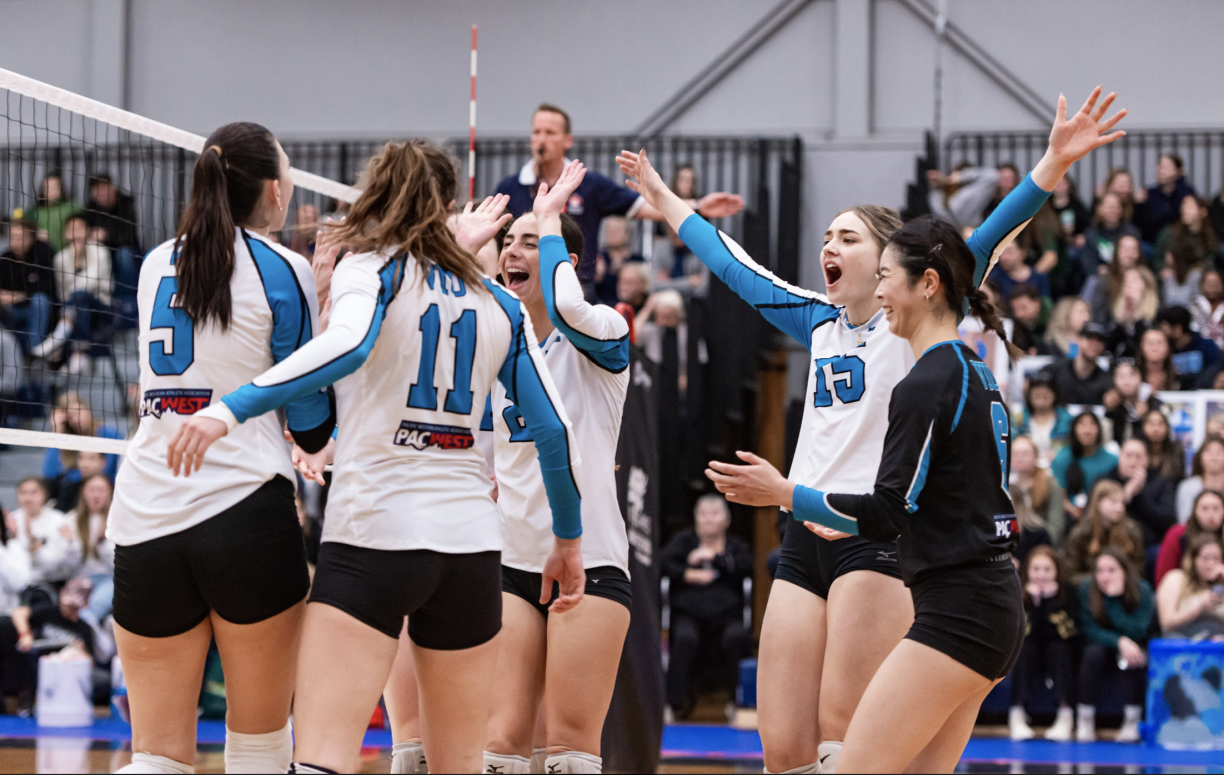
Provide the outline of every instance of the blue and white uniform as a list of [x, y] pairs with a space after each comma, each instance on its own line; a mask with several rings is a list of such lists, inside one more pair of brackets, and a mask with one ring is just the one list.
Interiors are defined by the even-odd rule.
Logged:
[[[812, 356], [801, 432], [788, 480], [818, 490], [854, 494], [872, 493], [888, 426], [888, 408], [893, 389], [915, 364], [909, 343], [891, 333], [882, 310], [861, 326], [852, 326], [844, 308], [832, 304], [826, 296], [787, 284], [753, 261], [737, 243], [695, 214], [686, 220], [679, 231], [680, 238], [728, 286], [778, 328], [805, 346]], [[974, 284], [980, 284], [999, 256], [1050, 196], [1027, 176], [967, 241], [977, 261]], [[853, 551], [858, 539], [845, 539], [835, 542], [814, 541], [824, 552], [843, 553]], [[873, 548], [872, 560], [890, 564], [890, 575], [899, 576], [895, 552], [884, 558]], [[786, 532], [798, 541], [811, 534], [795, 525]], [[821, 595], [820, 584], [811, 584], [809, 590]]]
[[[628, 539], [619, 506], [615, 478], [615, 459], [629, 378], [629, 331], [627, 321], [611, 307], [587, 303], [562, 237], [548, 234], [539, 240], [539, 276], [550, 320], [556, 328], [542, 342], [543, 355], [574, 426], [574, 436], [584, 462], [577, 479], [583, 498], [583, 559], [585, 568], [614, 567], [628, 574]], [[540, 572], [552, 546], [545, 495], [547, 481], [542, 479], [532, 434], [520, 418], [522, 406], [503, 386], [494, 390], [492, 410], [495, 435], [495, 465], [506, 544], [501, 562], [507, 567], [531, 573]]]
[[[286, 358], [312, 339], [318, 320], [315, 282], [309, 262], [301, 256], [244, 229], [235, 230], [235, 267], [230, 283], [232, 302], [231, 325], [224, 330], [214, 322], [197, 326], [177, 302], [176, 251], [173, 239], [152, 250], [142, 264], [138, 293], [140, 364], [140, 424], [117, 475], [115, 496], [108, 521], [107, 539], [115, 545], [133, 545], [184, 531], [240, 503], [277, 475], [295, 479], [280, 419], [271, 413], [236, 430], [212, 446], [202, 468], [188, 477], [175, 477], [166, 465], [167, 446], [184, 421]], [[334, 416], [328, 395], [317, 389], [300, 394], [285, 404], [285, 417], [290, 430], [304, 433], [325, 426], [328, 433]]]
[[494, 382], [516, 402], [539, 450], [535, 471], [547, 493], [548, 529], [560, 537], [573, 538], [582, 534], [577, 473], [579, 458], [569, 420], [538, 348], [528, 317], [514, 294], [487, 280], [479, 291], [433, 264], [424, 269], [411, 255], [394, 258], [368, 253], [345, 258], [335, 269], [331, 287], [332, 310], [327, 331], [307, 347], [234, 392], [207, 413], [232, 425], [262, 416], [270, 410], [334, 383], [339, 421], [333, 478], [322, 540], [382, 551], [425, 550], [453, 554], [502, 550], [499, 510], [492, 499], [484, 460], [474, 441]]

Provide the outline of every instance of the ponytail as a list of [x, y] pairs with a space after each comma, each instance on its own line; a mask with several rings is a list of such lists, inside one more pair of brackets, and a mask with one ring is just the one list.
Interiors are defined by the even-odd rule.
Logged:
[[263, 193], [266, 182], [280, 178], [280, 160], [276, 140], [269, 130], [255, 123], [232, 123], [219, 128], [207, 139], [204, 150], [194, 166], [191, 194], [176, 236], [177, 304], [200, 326], [214, 320], [223, 330], [229, 327], [232, 315], [232, 297], [230, 283], [235, 267], [235, 229], [250, 219]]
[[995, 332], [999, 339], [1007, 349], [1010, 361], [1014, 363], [1025, 353], [1008, 340], [1006, 333], [999, 316], [998, 309], [987, 294], [981, 288], [971, 287], [966, 295], [970, 314], [980, 320], [985, 329]]

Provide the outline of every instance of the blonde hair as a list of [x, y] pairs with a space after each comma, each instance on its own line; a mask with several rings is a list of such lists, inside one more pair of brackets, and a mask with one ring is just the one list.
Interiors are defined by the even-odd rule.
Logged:
[[1108, 497], [1124, 498], [1123, 485], [1112, 480], [1106, 479], [1097, 482], [1093, 489], [1091, 499], [1083, 518], [1090, 530], [1091, 536], [1088, 548], [1088, 556], [1095, 556], [1108, 546], [1116, 547], [1129, 557], [1140, 547], [1135, 547], [1125, 524], [1128, 517], [1124, 510], [1122, 518], [1112, 525], [1106, 527], [1100, 513], [1100, 502]]
[[1069, 352], [1072, 341], [1080, 332], [1070, 330], [1070, 321], [1073, 308], [1081, 304], [1087, 306], [1087, 302], [1078, 297], [1071, 296], [1063, 298], [1055, 305], [1051, 315], [1047, 330], [1046, 338], [1047, 342], [1056, 345], [1062, 354]]
[[1119, 283], [1115, 293], [1111, 287], [1111, 309], [1114, 319], [1120, 321], [1126, 321], [1125, 312], [1125, 304], [1122, 292], [1126, 275], [1134, 272], [1139, 274], [1144, 284], [1144, 295], [1138, 311], [1138, 320], [1151, 321], [1155, 318], [1159, 308], [1159, 294], [1155, 276], [1148, 267], [1138, 266], [1125, 269], [1121, 275], [1123, 282]]
[[835, 217], [850, 213], [858, 217], [866, 226], [870, 237], [876, 244], [881, 253], [894, 233], [900, 229], [903, 223], [898, 213], [893, 209], [876, 205], [859, 205], [840, 211]]

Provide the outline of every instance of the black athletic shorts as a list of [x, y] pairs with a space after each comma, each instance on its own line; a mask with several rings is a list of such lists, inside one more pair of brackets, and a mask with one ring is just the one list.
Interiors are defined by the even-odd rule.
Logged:
[[827, 540], [810, 531], [803, 523], [786, 514], [787, 521], [775, 578], [792, 583], [826, 600], [831, 586], [837, 578], [853, 571], [868, 570], [899, 579], [900, 575], [896, 542], [876, 543], [854, 536], [834, 541]]
[[940, 651], [989, 679], [996, 680], [1008, 674], [1017, 661], [1024, 638], [1025, 620], [1020, 582], [1010, 558], [983, 566], [969, 566], [936, 571], [911, 586], [916, 619], [906, 637]]
[[157, 638], [179, 635], [193, 629], [213, 611], [226, 621], [238, 624], [255, 624], [281, 613], [306, 598], [310, 585], [302, 531], [297, 516], [292, 482], [279, 475], [234, 506], [184, 531], [137, 544], [115, 547], [113, 615], [116, 624], [139, 636]]
[[[585, 569], [586, 575], [585, 595], [604, 598], [620, 603], [632, 612], [632, 593], [630, 580], [624, 571], [614, 566], [603, 566]], [[512, 594], [523, 599], [532, 605], [544, 616], [548, 616], [548, 606], [559, 597], [559, 585], [554, 582], [551, 598], [548, 605], [540, 604], [539, 599], [542, 583], [542, 575], [502, 565], [502, 591]]]
[[500, 551], [459, 554], [449, 554], [426, 550], [379, 551], [335, 542], [322, 543], [309, 602], [329, 604], [392, 638], [399, 638], [405, 616], [409, 618], [408, 635], [417, 646], [438, 650], [460, 650], [479, 646], [494, 638], [501, 628], [502, 603]]

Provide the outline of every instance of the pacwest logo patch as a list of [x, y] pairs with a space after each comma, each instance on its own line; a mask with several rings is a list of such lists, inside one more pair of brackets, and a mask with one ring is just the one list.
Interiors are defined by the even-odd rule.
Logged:
[[447, 450], [472, 448], [475, 442], [471, 431], [467, 428], [419, 423], [410, 421], [402, 421], [393, 441], [395, 445], [412, 447], [418, 450], [434, 447]]
[[140, 408], [140, 417], [151, 416], [160, 419], [165, 412], [186, 416], [194, 415], [211, 404], [212, 389], [162, 389], [146, 391], [142, 398]]
[[994, 519], [996, 527], [996, 537], [1002, 537], [1009, 538], [1020, 533], [1018, 522], [1015, 515], [1008, 515], [995, 515]]

